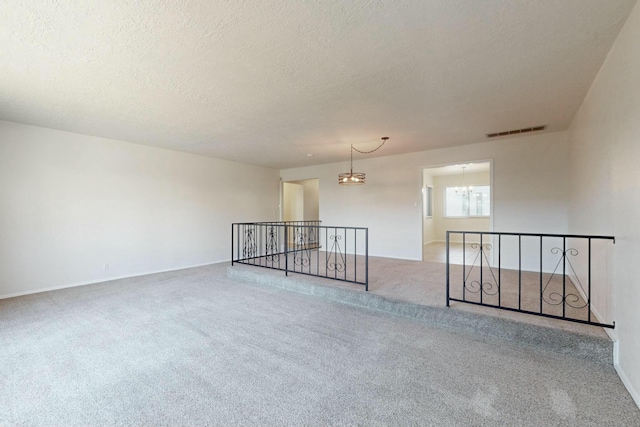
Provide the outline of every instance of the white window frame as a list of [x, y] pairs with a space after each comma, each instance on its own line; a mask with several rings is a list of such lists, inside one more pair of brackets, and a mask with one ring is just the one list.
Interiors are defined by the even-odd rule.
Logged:
[[445, 187], [444, 196], [444, 218], [455, 219], [462, 219], [485, 218], [490, 218], [491, 214], [491, 185], [471, 185], [466, 188], [478, 188], [487, 187], [489, 190], [489, 213], [486, 215], [470, 215], [470, 208], [471, 205], [470, 200], [470, 192], [467, 193], [467, 215], [447, 215], [447, 209], [448, 205], [447, 196], [448, 191], [447, 190], [451, 189], [462, 188], [454, 186]]

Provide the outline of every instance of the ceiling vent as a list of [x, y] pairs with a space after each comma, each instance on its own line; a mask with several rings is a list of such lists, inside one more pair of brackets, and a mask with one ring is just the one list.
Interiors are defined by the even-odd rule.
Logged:
[[500, 132], [486, 134], [487, 138], [493, 138], [511, 135], [515, 135], [519, 134], [532, 132], [545, 130], [547, 126], [543, 125], [544, 126], [538, 126], [520, 129]]

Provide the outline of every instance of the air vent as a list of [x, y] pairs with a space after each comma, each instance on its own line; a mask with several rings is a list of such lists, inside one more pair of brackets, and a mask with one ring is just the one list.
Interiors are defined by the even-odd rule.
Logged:
[[544, 126], [538, 126], [520, 129], [500, 132], [486, 134], [487, 138], [492, 138], [519, 134], [532, 132], [545, 130], [547, 126], [543, 125]]

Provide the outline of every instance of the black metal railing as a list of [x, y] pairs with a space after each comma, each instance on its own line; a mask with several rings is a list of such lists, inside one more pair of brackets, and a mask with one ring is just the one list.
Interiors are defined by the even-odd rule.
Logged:
[[446, 305], [450, 307], [450, 301], [462, 302], [609, 328], [615, 327], [615, 322], [606, 323], [604, 317], [608, 317], [608, 289], [603, 286], [608, 277], [608, 243], [615, 242], [615, 238], [610, 236], [486, 232], [459, 231], [447, 231], [446, 242]]
[[284, 271], [287, 276], [290, 272], [363, 285], [368, 292], [368, 229], [360, 227], [330, 226], [323, 226], [320, 221], [291, 221], [289, 222], [256, 222], [232, 224], [232, 264], [237, 263]]

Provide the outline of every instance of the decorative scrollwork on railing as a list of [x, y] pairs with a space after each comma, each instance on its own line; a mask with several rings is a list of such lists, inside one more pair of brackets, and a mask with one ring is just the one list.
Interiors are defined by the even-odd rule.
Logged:
[[295, 227], [294, 232], [294, 243], [297, 249], [298, 248], [302, 248], [306, 247], [306, 242], [307, 234], [303, 232], [303, 231], [302, 227]]
[[[549, 277], [542, 291], [541, 296], [544, 302], [550, 305], [556, 305], [565, 304], [576, 309], [581, 309], [587, 307], [590, 296], [587, 294], [587, 302], [577, 294], [571, 292], [563, 294], [556, 291], [551, 291], [551, 289], [547, 292], [552, 280], [556, 274], [561, 264], [565, 261], [573, 273], [573, 277], [576, 281], [575, 285], [579, 286], [582, 290], [583, 294], [586, 294], [572, 263], [570, 257], [576, 257], [579, 253], [578, 249], [572, 248], [564, 250], [558, 247], [551, 248], [551, 253], [555, 255], [561, 254], [557, 263], [553, 271]], [[572, 279], [569, 280], [573, 283]]]
[[317, 237], [317, 228], [315, 227], [309, 227], [308, 230], [309, 231], [307, 240], [310, 247], [315, 248], [319, 248]]
[[487, 295], [496, 295], [499, 290], [499, 285], [489, 282], [485, 282], [481, 283], [477, 280], [473, 280], [464, 284], [465, 288], [468, 292], [474, 293], [478, 293], [481, 291]]
[[273, 225], [268, 228], [267, 242], [266, 245], [266, 259], [271, 262], [275, 262], [279, 261], [278, 247], [278, 243], [277, 228]]
[[304, 231], [304, 228], [300, 226], [294, 228], [294, 263], [297, 265], [306, 267], [310, 265], [310, 254], [308, 249], [307, 240], [307, 235]]
[[[477, 250], [477, 252], [469, 270], [465, 277], [464, 284], [464, 288], [471, 293], [482, 293], [491, 296], [498, 294], [500, 288], [493, 269], [491, 266], [487, 253], [492, 250], [493, 246], [488, 243], [472, 243], [470, 247]], [[489, 281], [472, 280], [468, 280], [475, 267], [476, 269], [485, 268], [485, 265], [480, 266], [482, 259], [484, 259], [489, 270], [491, 278], [493, 278], [493, 282]]]
[[310, 254], [308, 250], [301, 250], [299, 251], [295, 251], [294, 256], [294, 263], [297, 265], [307, 267], [310, 265]]
[[[483, 251], [490, 251], [493, 247], [491, 244], [487, 243], [483, 243], [482, 245]], [[480, 248], [480, 243], [471, 243], [470, 246], [471, 248], [476, 249]]]
[[245, 229], [244, 243], [243, 248], [243, 257], [248, 258], [255, 257], [257, 253], [257, 248], [255, 235], [254, 231], [255, 230], [251, 227]]
[[331, 235], [329, 239], [333, 241], [330, 251], [327, 252], [327, 257], [326, 261], [328, 270], [333, 271], [340, 272], [344, 272], [346, 263], [345, 257], [340, 246], [339, 242], [343, 237], [339, 235]]

